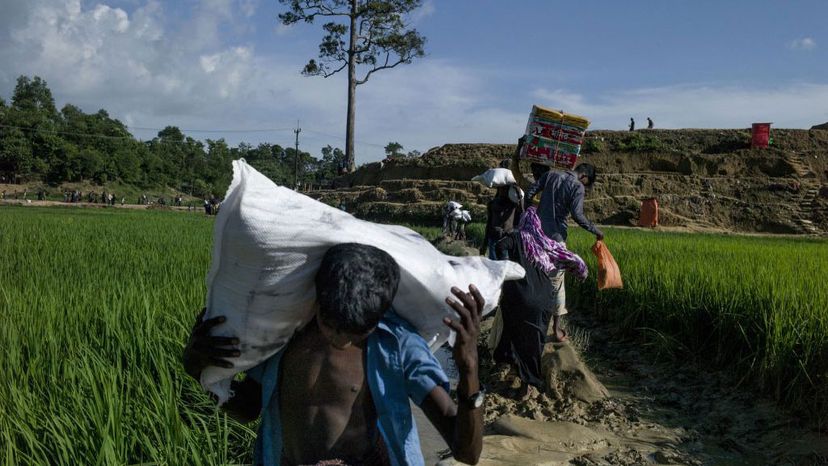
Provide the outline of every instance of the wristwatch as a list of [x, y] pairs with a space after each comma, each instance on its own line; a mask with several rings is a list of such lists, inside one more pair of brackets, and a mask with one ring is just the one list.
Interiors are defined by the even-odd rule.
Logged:
[[475, 409], [479, 408], [484, 405], [486, 389], [481, 386], [479, 391], [462, 400], [470, 409]]

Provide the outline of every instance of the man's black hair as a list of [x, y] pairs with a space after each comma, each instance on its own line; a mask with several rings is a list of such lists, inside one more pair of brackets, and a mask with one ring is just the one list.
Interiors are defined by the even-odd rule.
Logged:
[[596, 169], [592, 164], [586, 163], [582, 163], [576, 167], [574, 171], [580, 176], [586, 176], [588, 180], [587, 186], [591, 186], [594, 182], [596, 178], [597, 173]]
[[551, 170], [549, 166], [538, 163], [532, 163], [530, 166], [531, 171], [535, 181], [539, 180], [542, 175]]
[[377, 247], [355, 243], [345, 243], [331, 247], [325, 254], [315, 279], [316, 290], [320, 313], [324, 323], [339, 331], [354, 334], [365, 334], [376, 326], [390, 306], [397, 291], [400, 277], [399, 266], [389, 254]]

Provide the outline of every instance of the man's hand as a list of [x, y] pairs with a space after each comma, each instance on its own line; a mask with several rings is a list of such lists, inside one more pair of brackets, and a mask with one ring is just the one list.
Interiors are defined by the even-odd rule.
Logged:
[[210, 335], [212, 328], [225, 322], [227, 318], [220, 316], [202, 321], [206, 308], [197, 316], [196, 321], [183, 353], [183, 364], [186, 372], [198, 381], [204, 368], [211, 365], [226, 368], [232, 368], [233, 364], [225, 358], [240, 357], [240, 351], [234, 346], [239, 344], [238, 338], [213, 336]]
[[444, 318], [444, 323], [457, 333], [453, 349], [453, 357], [460, 373], [478, 370], [478, 363], [477, 344], [480, 331], [480, 325], [481, 315], [485, 302], [479, 291], [474, 285], [470, 285], [468, 294], [454, 286], [451, 291], [457, 300], [447, 297], [446, 301], [460, 316], [460, 320], [453, 320], [448, 317]]

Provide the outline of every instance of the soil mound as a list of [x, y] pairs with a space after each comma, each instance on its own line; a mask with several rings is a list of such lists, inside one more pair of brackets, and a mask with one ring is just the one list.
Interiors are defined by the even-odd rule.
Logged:
[[557, 400], [562, 400], [568, 397], [589, 403], [607, 398], [609, 394], [607, 390], [583, 362], [571, 344], [567, 343], [549, 343], [545, 345], [541, 363], [545, 373], [545, 380], [549, 393]]
[[[717, 231], [820, 234], [828, 231], [828, 199], [819, 194], [828, 189], [828, 130], [772, 129], [773, 144], [768, 149], [750, 149], [750, 129], [713, 130], [588, 131], [580, 160], [594, 164], [600, 176], [586, 199], [585, 210], [588, 217], [602, 224], [636, 226], [642, 200], [655, 196], [660, 204], [660, 224], [664, 226]], [[420, 158], [395, 160], [363, 166], [352, 174], [337, 180], [338, 189], [311, 193], [314, 197], [334, 205], [345, 202], [349, 210], [364, 218], [402, 222], [439, 222], [441, 206], [448, 200], [457, 200], [478, 215], [485, 215], [485, 206], [495, 191], [470, 181], [472, 177], [511, 158], [516, 146], [512, 144], [448, 144], [429, 151]], [[372, 194], [360, 197], [361, 193], [377, 187], [387, 192], [385, 198]], [[521, 162], [521, 173], [529, 173], [528, 166]]]

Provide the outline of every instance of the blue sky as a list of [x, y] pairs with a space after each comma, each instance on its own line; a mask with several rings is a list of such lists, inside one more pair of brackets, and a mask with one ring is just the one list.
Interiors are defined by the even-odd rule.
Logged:
[[[828, 2], [751, 0], [711, 1], [561, 1], [429, 0], [409, 19], [427, 38], [427, 56], [410, 65], [375, 74], [357, 93], [357, 163], [381, 159], [385, 143], [398, 140], [408, 150], [424, 150], [449, 142], [512, 142], [522, 134], [531, 104], [546, 105], [590, 117], [594, 129], [625, 129], [631, 115], [641, 125], [649, 115], [659, 127], [747, 127], [754, 121], [773, 121], [777, 127], [805, 128], [828, 120], [828, 36], [824, 22], [828, 15]], [[302, 77], [299, 73], [306, 60], [316, 55], [321, 32], [320, 24], [280, 26], [276, 17], [283, 7], [275, 0], [99, 0], [0, 0], [0, 95], [8, 99], [18, 74], [39, 75], [48, 81], [60, 105], [71, 102], [90, 112], [102, 107], [129, 125], [138, 138], [152, 138], [158, 128], [170, 124], [186, 129], [221, 130], [272, 130], [249, 132], [189, 132], [193, 137], [292, 145], [292, 129], [299, 119], [302, 148], [317, 154], [323, 145], [345, 146], [345, 75], [327, 79]]]

